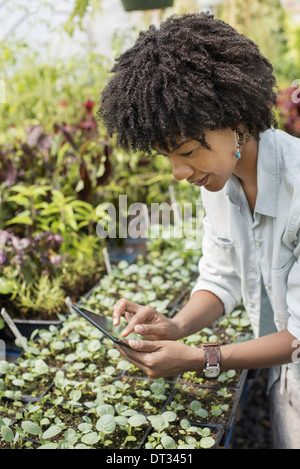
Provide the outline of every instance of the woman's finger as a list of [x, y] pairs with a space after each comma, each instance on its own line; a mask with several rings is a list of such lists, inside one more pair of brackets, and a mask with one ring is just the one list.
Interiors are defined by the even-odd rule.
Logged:
[[130, 345], [131, 349], [126, 348], [116, 344], [116, 347], [124, 357], [125, 357], [131, 362], [140, 368], [145, 365], [146, 366], [149, 361], [148, 359], [151, 352], [156, 352], [161, 349], [160, 341], [150, 341], [140, 340], [142, 341], [134, 340], [129, 340], [128, 343]]
[[134, 315], [134, 313], [131, 313], [126, 311], [124, 316], [126, 321], [127, 321], [128, 324]]
[[129, 340], [128, 342], [131, 348], [138, 352], [149, 353], [158, 351], [161, 347], [159, 342], [157, 341], [152, 341], [140, 340], [142, 341], [136, 340]]
[[117, 326], [120, 322], [120, 318], [126, 314], [126, 312], [132, 313], [136, 313], [139, 306], [139, 305], [130, 301], [125, 298], [123, 298], [119, 300], [113, 305], [113, 314], [112, 312], [113, 320], [113, 325]]
[[132, 348], [132, 350], [119, 345], [115, 345], [124, 358], [125, 358], [138, 368], [142, 370], [144, 373], [149, 374], [149, 359], [150, 353], [156, 351], [160, 348], [158, 344], [153, 342], [143, 341], [129, 341], [129, 344]]
[[122, 338], [128, 335], [135, 330], [135, 329], [139, 324], [143, 324], [145, 322], [151, 322], [156, 312], [154, 308], [150, 306], [140, 306], [136, 314], [133, 315], [121, 334]]
[[154, 323], [149, 324], [137, 324], [134, 328], [134, 332], [145, 337], [149, 340], [160, 340], [164, 337], [166, 332], [166, 328], [163, 324], [159, 323]]

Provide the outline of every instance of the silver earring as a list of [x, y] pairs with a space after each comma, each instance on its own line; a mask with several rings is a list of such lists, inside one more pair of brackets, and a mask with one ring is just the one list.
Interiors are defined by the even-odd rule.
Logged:
[[236, 141], [237, 149], [235, 157], [236, 159], [240, 159], [241, 158], [240, 147], [237, 137], [236, 131], [235, 133], [235, 137]]

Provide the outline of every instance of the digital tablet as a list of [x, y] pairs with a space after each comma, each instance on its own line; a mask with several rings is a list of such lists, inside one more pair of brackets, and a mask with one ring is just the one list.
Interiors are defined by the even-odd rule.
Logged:
[[90, 311], [84, 308], [80, 307], [80, 308], [74, 304], [70, 303], [70, 305], [74, 311], [75, 311], [82, 316], [98, 329], [111, 340], [116, 344], [132, 349], [129, 345], [128, 342], [122, 340], [113, 335], [105, 329], [101, 323], [103, 323], [103, 318], [97, 314]]

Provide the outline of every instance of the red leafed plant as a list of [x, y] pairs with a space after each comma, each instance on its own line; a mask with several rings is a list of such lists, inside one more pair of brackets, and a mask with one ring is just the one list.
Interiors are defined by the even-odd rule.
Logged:
[[298, 91], [295, 87], [288, 87], [290, 88], [280, 90], [278, 94], [278, 98], [279, 116], [280, 123], [283, 129], [292, 135], [300, 138], [300, 95]]

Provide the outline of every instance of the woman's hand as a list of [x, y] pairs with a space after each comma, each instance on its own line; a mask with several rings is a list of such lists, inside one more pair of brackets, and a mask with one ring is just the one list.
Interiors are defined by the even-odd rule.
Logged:
[[118, 345], [116, 347], [124, 357], [147, 374], [150, 378], [155, 379], [162, 377], [167, 377], [176, 376], [187, 371], [197, 371], [202, 372], [204, 364], [203, 353], [202, 348], [190, 347], [180, 342], [164, 340], [160, 341], [129, 340], [129, 344], [134, 350], [129, 349]]
[[113, 325], [118, 325], [122, 316], [124, 317], [128, 323], [121, 335], [124, 337], [128, 336], [133, 331], [149, 340], [177, 340], [180, 336], [179, 328], [174, 322], [157, 311], [152, 307], [139, 305], [123, 298], [114, 304], [113, 309]]

